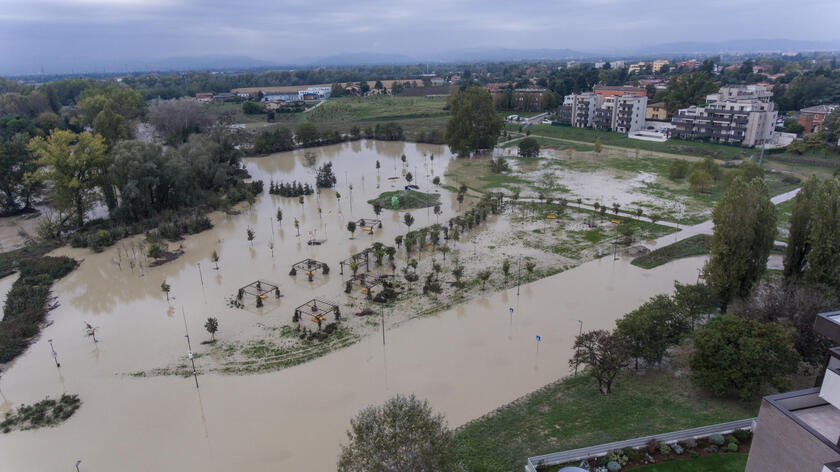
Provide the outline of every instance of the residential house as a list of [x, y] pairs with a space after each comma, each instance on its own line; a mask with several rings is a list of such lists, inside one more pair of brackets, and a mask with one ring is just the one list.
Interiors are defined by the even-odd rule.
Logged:
[[672, 134], [686, 138], [694, 139], [698, 138], [750, 147], [763, 144], [771, 138], [774, 129], [777, 116], [772, 99], [772, 92], [765, 87], [754, 85], [735, 85], [721, 88], [718, 93], [706, 95], [706, 105], [702, 107], [694, 106], [680, 110], [671, 118], [675, 127]]
[[435, 77], [430, 80], [431, 86], [443, 86], [445, 82], [444, 78], [439, 77]]
[[218, 93], [213, 95], [213, 101], [218, 103], [230, 101], [236, 98], [236, 95], [232, 93], [225, 92], [223, 93]]
[[668, 114], [664, 102], [655, 102], [647, 105], [645, 115], [646, 120], [657, 120], [662, 121], [668, 119]]
[[207, 103], [213, 101], [213, 93], [211, 92], [200, 92], [195, 94], [195, 99], [198, 101], [203, 103]]
[[809, 134], [817, 131], [827, 115], [828, 115], [839, 106], [835, 104], [824, 104], [801, 109], [797, 122], [804, 127], [804, 134]]

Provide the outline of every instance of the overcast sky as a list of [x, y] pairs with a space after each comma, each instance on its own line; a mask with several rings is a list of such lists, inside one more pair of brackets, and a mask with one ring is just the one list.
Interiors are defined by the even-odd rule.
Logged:
[[839, 40], [840, 0], [811, 0], [800, 2], [773, 0], [497, 0], [466, 1], [448, 0], [316, 0], [0, 0], [0, 73], [38, 72], [42, 67], [49, 72], [75, 66], [79, 70], [100, 62], [125, 63], [176, 56], [241, 55], [280, 63], [350, 52], [398, 53], [423, 56], [435, 51], [480, 47], [531, 48], [567, 48], [585, 51], [601, 51], [680, 41], [719, 41], [736, 39], [777, 38], [808, 40]]

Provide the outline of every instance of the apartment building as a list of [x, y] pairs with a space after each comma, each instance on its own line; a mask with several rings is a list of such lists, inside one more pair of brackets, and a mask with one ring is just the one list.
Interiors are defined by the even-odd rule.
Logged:
[[723, 86], [718, 93], [706, 95], [706, 105], [702, 107], [694, 106], [680, 110], [671, 120], [675, 127], [672, 134], [685, 138], [701, 138], [724, 143], [736, 144], [749, 147], [765, 143], [772, 136], [777, 116], [772, 100], [772, 92], [763, 86], [753, 85]]
[[596, 85], [593, 89], [593, 93], [602, 95], [606, 98], [607, 97], [616, 95], [619, 96], [626, 95], [645, 96], [647, 95], [645, 87], [623, 86], [612, 86]]
[[559, 122], [576, 127], [584, 127], [609, 130], [616, 132], [626, 133], [643, 129], [645, 125], [645, 116], [647, 97], [633, 94], [616, 94], [606, 95], [595, 92], [586, 92], [586, 93], [567, 95], [558, 113]]
[[[840, 373], [840, 347], [830, 349], [830, 357], [821, 387], [767, 396], [762, 401], [745, 472], [788, 471], [815, 472], [840, 472]], [[840, 344], [840, 311], [818, 314], [814, 327], [815, 331], [831, 340], [834, 344]]]
[[670, 61], [666, 59], [661, 59], [657, 60], [654, 60], [652, 65], [652, 69], [653, 73], [658, 73], [666, 66], [670, 66]]

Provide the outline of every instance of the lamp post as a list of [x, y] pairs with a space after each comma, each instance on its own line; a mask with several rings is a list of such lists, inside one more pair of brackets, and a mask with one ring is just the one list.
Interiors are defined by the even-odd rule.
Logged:
[[54, 348], [53, 345], [53, 340], [48, 338], [48, 342], [50, 346], [51, 350], [51, 354], [55, 362], [57, 368], [60, 368], [60, 364], [58, 360], [57, 359], [57, 353]]
[[80, 460], [79, 458], [75, 463], [75, 467], [77, 472], [79, 472], [79, 466], [82, 462], [81, 458]]
[[[579, 324], [579, 338], [582, 334], [583, 320], [577, 320]], [[575, 366], [575, 377], [578, 373], [578, 364], [576, 361]]]

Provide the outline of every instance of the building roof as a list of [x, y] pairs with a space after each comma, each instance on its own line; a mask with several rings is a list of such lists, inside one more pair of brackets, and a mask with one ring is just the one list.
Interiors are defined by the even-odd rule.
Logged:
[[596, 92], [600, 90], [607, 91], [637, 92], [646, 92], [645, 88], [629, 86], [606, 86], [596, 85], [592, 90]]
[[657, 102], [655, 103], [650, 103], [646, 106], [651, 107], [664, 107], [666, 103], [662, 102]]

